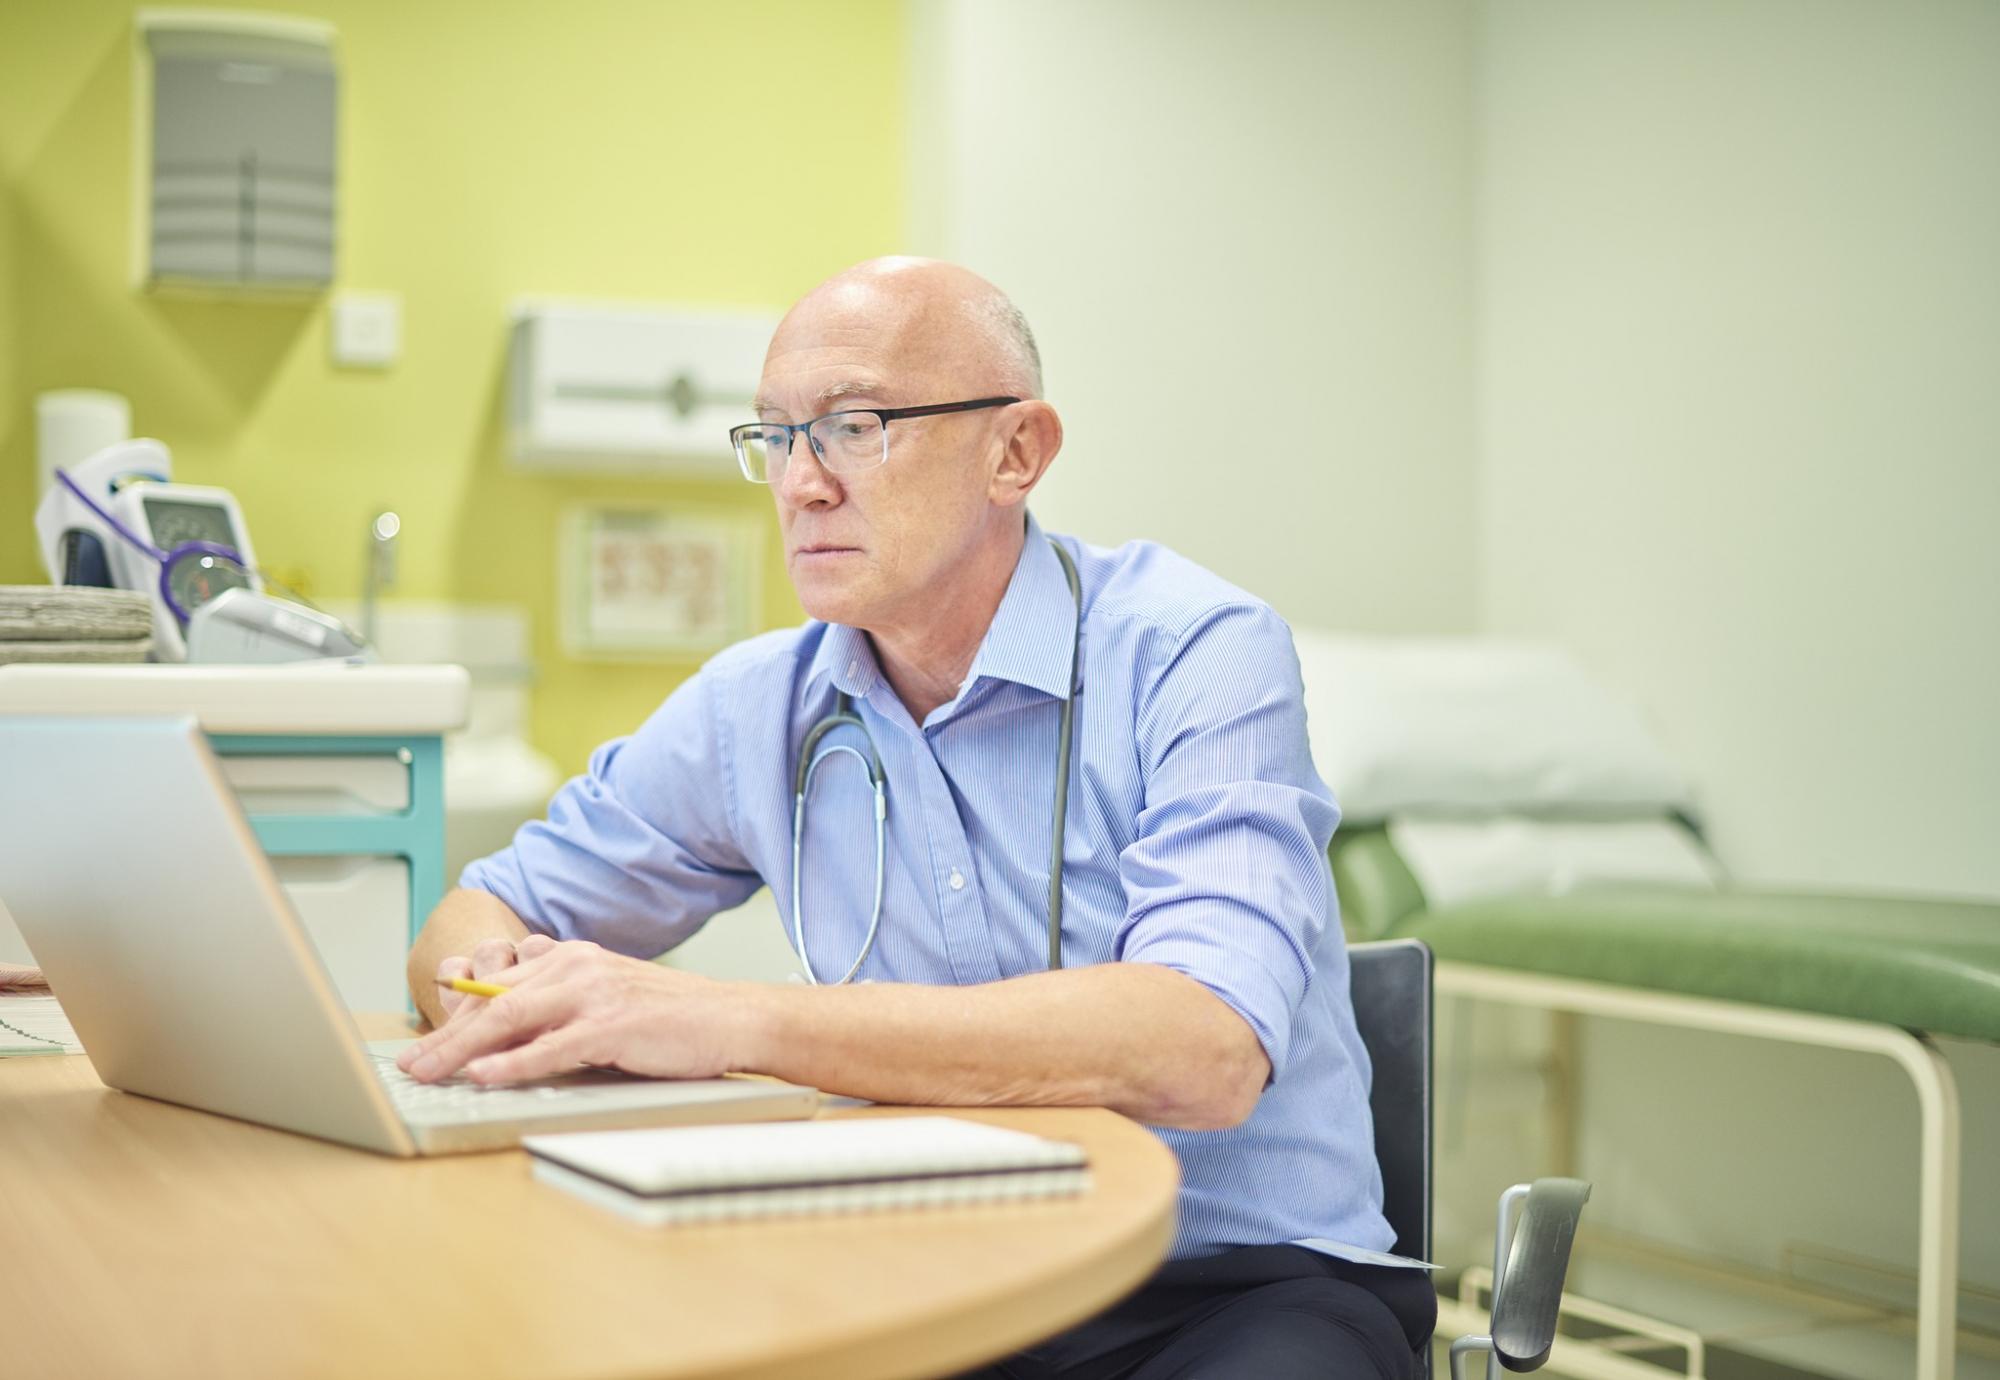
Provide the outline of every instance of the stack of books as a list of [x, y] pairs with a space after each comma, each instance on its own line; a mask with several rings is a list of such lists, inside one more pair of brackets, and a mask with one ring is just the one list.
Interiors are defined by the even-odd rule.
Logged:
[[537, 1179], [648, 1225], [700, 1223], [770, 1216], [839, 1213], [1023, 1200], [1081, 1193], [1090, 1186], [1086, 1157], [1081, 1146], [943, 1115], [689, 1127], [529, 1136], [524, 1141]]
[[132, 663], [145, 661], [151, 650], [152, 611], [150, 597], [144, 592], [79, 586], [0, 586], [0, 665], [24, 663]]

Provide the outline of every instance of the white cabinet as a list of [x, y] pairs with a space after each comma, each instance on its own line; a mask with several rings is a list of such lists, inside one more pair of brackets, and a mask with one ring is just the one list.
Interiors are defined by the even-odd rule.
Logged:
[[404, 1009], [408, 998], [404, 973], [409, 923], [409, 866], [403, 858], [359, 855], [333, 856], [296, 855], [272, 858], [273, 867], [346, 1005], [356, 1011], [392, 1011]]
[[509, 430], [513, 459], [523, 465], [576, 469], [643, 469], [692, 474], [733, 475], [735, 467], [728, 427], [752, 419], [751, 404], [777, 317], [767, 314], [562, 304], [524, 304], [516, 308], [510, 363]]

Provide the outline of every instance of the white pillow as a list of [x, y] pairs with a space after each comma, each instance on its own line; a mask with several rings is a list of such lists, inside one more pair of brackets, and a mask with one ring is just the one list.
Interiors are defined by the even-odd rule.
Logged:
[[1350, 822], [1377, 821], [1410, 810], [1662, 814], [1687, 807], [1689, 789], [1647, 730], [1636, 708], [1591, 681], [1567, 655], [1552, 648], [1468, 638], [1383, 638], [1300, 630], [1294, 636], [1301, 662], [1310, 744], [1316, 765]]
[[1401, 816], [1388, 821], [1388, 837], [1423, 890], [1429, 909], [1496, 896], [1560, 895], [1583, 886], [1612, 883], [1645, 883], [1713, 890], [1722, 878], [1719, 863], [1681, 821], [1665, 818], [1622, 820], [1538, 820], [1515, 816], [1463, 819]]

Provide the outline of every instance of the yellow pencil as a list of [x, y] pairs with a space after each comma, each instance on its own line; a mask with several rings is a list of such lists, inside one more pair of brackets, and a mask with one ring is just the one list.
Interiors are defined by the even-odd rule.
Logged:
[[511, 990], [509, 987], [466, 978], [454, 978], [449, 980], [441, 979], [435, 980], [441, 985], [462, 993], [489, 998], [497, 997]]

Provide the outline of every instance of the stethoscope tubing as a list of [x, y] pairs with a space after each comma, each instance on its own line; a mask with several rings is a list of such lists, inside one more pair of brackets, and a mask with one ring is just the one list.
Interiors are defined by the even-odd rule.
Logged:
[[[842, 985], [852, 980], [871, 951], [879, 928], [884, 893], [886, 850], [886, 779], [878, 763], [851, 746], [840, 744], [811, 759], [795, 792], [792, 871], [794, 941], [809, 983], [820, 985], [805, 944], [801, 888], [804, 811], [813, 778], [822, 764], [841, 752], [858, 758], [869, 773], [874, 806], [875, 860], [874, 894], [869, 927], [862, 946], [850, 968], [834, 985]], [[810, 739], [816, 741], [822, 730], [836, 727], [842, 722], [851, 722], [867, 733], [857, 714], [838, 712], [820, 725]]]
[[[886, 774], [871, 736], [845, 692], [837, 694], [834, 712], [815, 723], [802, 741], [794, 783], [794, 812], [792, 836], [792, 937], [808, 984], [824, 986], [813, 966], [806, 944], [802, 894], [802, 856], [806, 804], [817, 769], [836, 754], [847, 753], [860, 761], [867, 772], [874, 800], [875, 856], [874, 894], [869, 925], [861, 950], [835, 986], [851, 982], [869, 955], [879, 932], [885, 885], [886, 843]], [[1053, 807], [1049, 894], [1048, 967], [1053, 970], [1061, 968], [1062, 872], [1069, 781], [1074, 741], [1074, 714], [1077, 692], [1083, 610], [1080, 580], [1073, 559], [1061, 545], [1050, 538], [1077, 610], [1060, 725]], [[859, 729], [867, 745], [867, 753], [847, 744], [836, 744], [816, 754], [819, 743], [829, 733], [846, 724]]]
[[1062, 880], [1067, 804], [1074, 733], [1074, 714], [1078, 683], [1082, 613], [1082, 597], [1078, 573], [1070, 556], [1059, 544], [1051, 540], [1064, 572], [1076, 609], [1071, 653], [1059, 734], [1053, 809], [1049, 902], [1049, 971], [1061, 969]]

